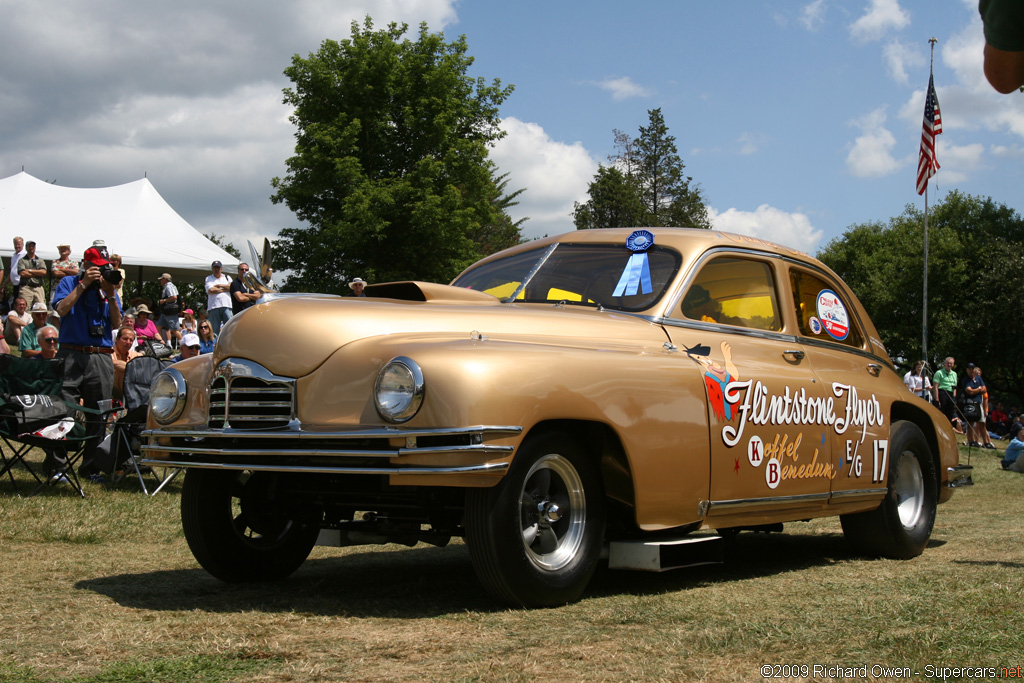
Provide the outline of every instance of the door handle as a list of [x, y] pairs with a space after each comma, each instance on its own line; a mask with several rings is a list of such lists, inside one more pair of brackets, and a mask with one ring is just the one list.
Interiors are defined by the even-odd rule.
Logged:
[[802, 360], [805, 356], [805, 352], [799, 350], [795, 350], [791, 349], [789, 350], [785, 350], [782, 355], [789, 361], [798, 361]]
[[867, 371], [877, 378], [880, 374], [882, 367], [881, 365], [874, 363], [869, 363], [867, 366]]

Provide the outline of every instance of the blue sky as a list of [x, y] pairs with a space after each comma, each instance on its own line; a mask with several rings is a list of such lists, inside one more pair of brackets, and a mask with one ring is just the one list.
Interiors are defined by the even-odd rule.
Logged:
[[[1018, 207], [1024, 149], [1024, 94], [999, 95], [986, 84], [981, 69], [982, 35], [976, 0], [749, 2], [658, 0], [493, 3], [474, 0], [295, 1], [136, 3], [126, 0], [0, 4], [0, 178], [22, 171], [66, 186], [99, 187], [134, 181], [145, 174], [175, 209], [201, 232], [223, 234], [238, 246], [298, 223], [285, 207], [270, 205], [270, 178], [284, 173], [284, 161], [292, 152], [294, 130], [280, 96], [291, 54], [314, 52], [324, 38], [346, 38], [351, 20], [405, 21], [414, 29], [421, 20], [451, 38], [465, 33], [475, 62], [472, 74], [517, 86], [501, 110], [508, 136], [493, 149], [493, 158], [510, 176], [509, 188], [526, 188], [517, 211], [528, 237], [569, 231], [573, 202], [585, 200], [587, 183], [612, 151], [613, 128], [636, 134], [651, 108], [661, 108], [688, 171], [705, 192], [717, 227], [766, 238], [813, 252], [853, 224], [886, 219], [924, 201], [914, 190], [931, 37], [936, 37], [935, 76], [945, 132], [938, 139], [939, 172], [930, 183], [932, 203], [954, 188]], [[31, 233], [31, 226], [3, 226], [3, 232]]]

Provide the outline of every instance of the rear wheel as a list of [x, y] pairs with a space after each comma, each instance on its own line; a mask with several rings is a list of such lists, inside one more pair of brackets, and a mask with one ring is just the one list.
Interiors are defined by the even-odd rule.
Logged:
[[188, 469], [182, 488], [181, 516], [186, 540], [196, 559], [211, 575], [228, 582], [277, 580], [289, 576], [305, 561], [316, 542], [320, 526], [293, 519], [272, 496], [274, 475], [236, 471]]
[[890, 459], [888, 477], [888, 493], [876, 510], [840, 516], [844, 534], [856, 550], [867, 554], [899, 559], [908, 559], [921, 554], [929, 541], [936, 514], [938, 490], [938, 476], [935, 462], [922, 431], [913, 423], [902, 421], [893, 424], [890, 436]]
[[496, 487], [485, 489], [471, 489], [467, 494], [465, 526], [474, 568], [482, 584], [499, 599], [516, 606], [537, 607], [560, 605], [578, 598], [591, 578], [601, 553], [605, 515], [603, 490], [596, 461], [586, 455], [574, 441], [561, 434], [550, 433], [528, 439], [520, 449], [507, 475]]

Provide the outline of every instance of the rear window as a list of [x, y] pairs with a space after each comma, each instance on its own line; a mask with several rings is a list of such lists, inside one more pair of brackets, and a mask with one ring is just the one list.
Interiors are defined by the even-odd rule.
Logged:
[[859, 348], [863, 347], [863, 336], [859, 330], [846, 300], [839, 288], [816, 275], [807, 271], [792, 269], [790, 273], [797, 321], [801, 334], [808, 337], [842, 344], [847, 346]]

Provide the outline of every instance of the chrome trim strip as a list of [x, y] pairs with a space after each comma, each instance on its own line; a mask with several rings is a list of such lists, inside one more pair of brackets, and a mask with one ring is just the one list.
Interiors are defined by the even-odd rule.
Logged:
[[142, 435], [149, 438], [160, 437], [224, 438], [295, 439], [351, 439], [374, 438], [400, 438], [442, 436], [473, 435], [520, 434], [524, 428], [519, 426], [479, 425], [466, 427], [426, 429], [411, 429], [395, 427], [370, 428], [345, 431], [312, 431], [300, 429], [260, 430], [244, 430], [228, 428], [220, 429], [155, 429], [145, 430]]
[[807, 503], [817, 501], [826, 501], [830, 496], [829, 492], [819, 494], [809, 494], [749, 499], [738, 499], [718, 501], [710, 501], [709, 511], [712, 512], [719, 509], [727, 509], [753, 507], [757, 507], [769, 505], [777, 505], [787, 503]]
[[143, 452], [152, 451], [199, 455], [221, 455], [274, 457], [278, 456], [297, 457], [359, 457], [392, 458], [417, 454], [495, 453], [502, 454], [514, 452], [514, 446], [481, 445], [467, 445], [440, 447], [406, 448], [396, 448], [384, 450], [332, 449], [258, 449], [205, 447], [199, 445], [171, 446], [147, 444], [140, 447]]
[[441, 474], [485, 474], [502, 472], [508, 468], [508, 463], [500, 463], [455, 467], [426, 467], [422, 468], [408, 467], [372, 468], [319, 466], [243, 464], [223, 463], [201, 463], [186, 461], [171, 461], [144, 458], [139, 462], [151, 466], [173, 468], [189, 468], [262, 471], [274, 472], [331, 474], [406, 475]]
[[843, 491], [836, 491], [832, 492], [831, 497], [832, 499], [843, 498], [856, 498], [880, 496], [884, 496], [888, 490], [887, 488], [873, 488], [871, 489], [863, 489]]

